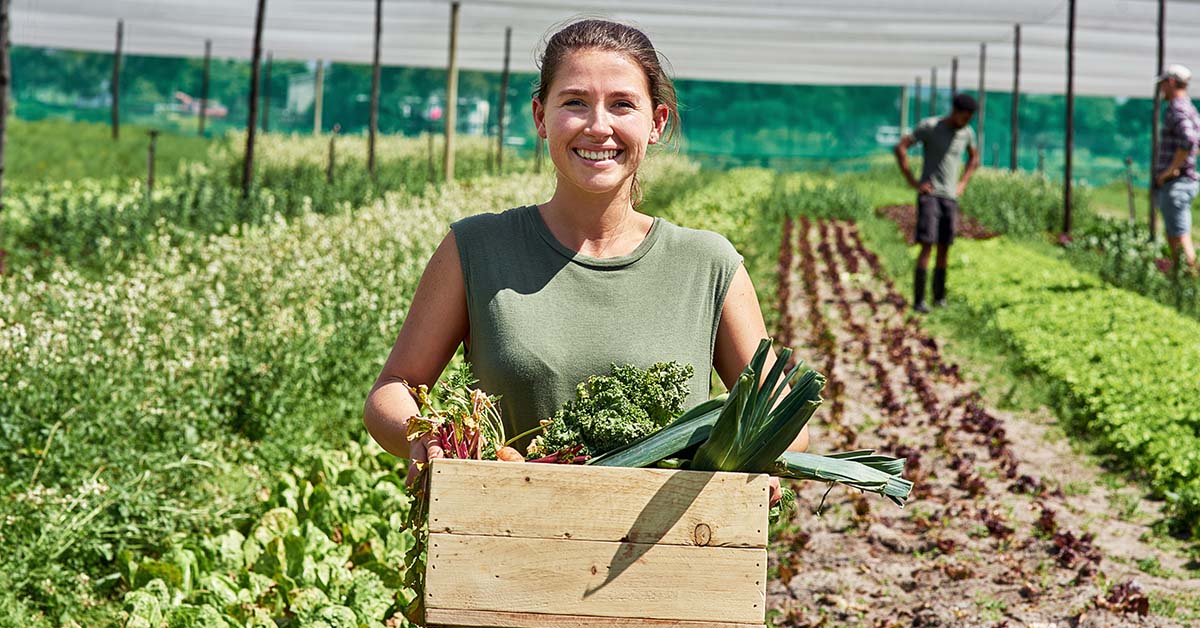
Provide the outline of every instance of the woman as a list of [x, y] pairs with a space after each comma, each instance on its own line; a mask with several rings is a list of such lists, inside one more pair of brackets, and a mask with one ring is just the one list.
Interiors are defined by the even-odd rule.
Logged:
[[[417, 413], [417, 405], [402, 382], [432, 385], [462, 342], [481, 389], [499, 396], [508, 434], [524, 433], [572, 398], [577, 384], [591, 375], [607, 374], [612, 363], [645, 366], [670, 360], [694, 366], [688, 406], [706, 400], [713, 366], [727, 387], [732, 386], [767, 333], [754, 288], [740, 256], [726, 239], [714, 233], [683, 228], [635, 211], [640, 195], [636, 174], [649, 146], [674, 133], [671, 117], [678, 116], [675, 90], [647, 36], [632, 27], [597, 19], [572, 23], [550, 37], [541, 60], [541, 74], [531, 107], [538, 134], [546, 140], [557, 174], [556, 190], [549, 201], [496, 214], [475, 215], [454, 224], [425, 269], [402, 329], [364, 408], [364, 421], [372, 436], [389, 452], [419, 463], [443, 455], [439, 448], [405, 438], [406, 419]], [[790, 447], [798, 452], [807, 448], [807, 427]]]

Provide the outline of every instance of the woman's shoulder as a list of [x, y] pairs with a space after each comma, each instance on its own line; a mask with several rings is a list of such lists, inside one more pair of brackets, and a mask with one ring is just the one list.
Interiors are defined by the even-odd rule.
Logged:
[[659, 217], [663, 232], [662, 236], [677, 250], [686, 251], [690, 255], [697, 255], [722, 260], [735, 259], [740, 262], [741, 256], [731, 242], [723, 235], [714, 231], [681, 226]]

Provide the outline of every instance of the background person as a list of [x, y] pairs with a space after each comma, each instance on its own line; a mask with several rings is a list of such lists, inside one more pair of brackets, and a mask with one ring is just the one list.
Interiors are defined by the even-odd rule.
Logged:
[[[914, 311], [929, 312], [925, 299], [928, 263], [932, 245], [937, 244], [937, 256], [933, 279], [933, 294], [935, 305], [945, 305], [948, 252], [954, 240], [959, 208], [957, 201], [979, 164], [979, 155], [975, 134], [969, 123], [978, 107], [975, 99], [965, 93], [953, 97], [951, 113], [943, 118], [930, 117], [919, 122], [911, 134], [903, 136], [894, 150], [898, 165], [908, 184], [917, 190], [915, 239], [921, 247], [914, 272]], [[907, 149], [919, 141], [923, 148], [922, 172], [919, 180], [913, 177], [908, 161]], [[964, 151], [969, 155], [968, 163], [960, 178], [959, 173]]]
[[1196, 258], [1191, 236], [1191, 204], [1200, 186], [1196, 170], [1197, 147], [1200, 142], [1200, 115], [1188, 95], [1187, 86], [1192, 74], [1187, 67], [1175, 64], [1168, 67], [1158, 79], [1162, 95], [1167, 104], [1160, 136], [1155, 179], [1158, 206], [1163, 218], [1164, 226], [1173, 259], [1178, 262], [1181, 252], [1189, 266], [1195, 268]]

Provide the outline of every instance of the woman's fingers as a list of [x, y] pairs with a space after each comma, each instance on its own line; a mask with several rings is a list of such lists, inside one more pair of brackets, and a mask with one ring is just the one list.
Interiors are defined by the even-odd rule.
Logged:
[[427, 446], [427, 460], [431, 460], [445, 457], [444, 452], [441, 446], [435, 444], [431, 444]]
[[782, 491], [780, 485], [779, 478], [772, 476], [769, 478], [770, 496], [769, 506], [773, 507], [782, 499]]

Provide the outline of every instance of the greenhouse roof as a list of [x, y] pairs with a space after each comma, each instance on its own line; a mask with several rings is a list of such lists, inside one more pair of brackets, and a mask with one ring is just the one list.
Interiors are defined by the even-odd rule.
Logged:
[[[1033, 93], [1065, 92], [1068, 0], [740, 0], [612, 0], [601, 4], [564, 0], [462, 0], [460, 13], [459, 62], [463, 69], [500, 70], [505, 27], [513, 27], [513, 71], [533, 71], [539, 42], [557, 24], [582, 15], [609, 17], [643, 27], [679, 78], [778, 83], [894, 85], [909, 84], [919, 75], [928, 84], [931, 67], [937, 67], [939, 86], [949, 86], [951, 58], [959, 57], [958, 86], [967, 90], [977, 88], [980, 43], [987, 43], [987, 89], [1006, 92], [1012, 85], [1014, 24], [1021, 23], [1021, 90]], [[214, 56], [247, 58], [251, 55], [255, 0], [12, 0], [12, 42], [21, 45], [102, 51], [113, 50], [117, 19], [124, 19], [124, 53], [201, 57], [205, 39], [212, 39]], [[1152, 95], [1156, 56], [1157, 0], [1088, 0], [1078, 4], [1076, 46], [1076, 91], [1081, 94], [1142, 97]], [[374, 0], [267, 0], [263, 45], [277, 59], [369, 63], [372, 57]], [[447, 60], [449, 0], [383, 0], [382, 61], [389, 66], [445, 67]], [[1167, 8], [1165, 63], [1185, 63], [1200, 72], [1200, 1], [1171, 0]]]

